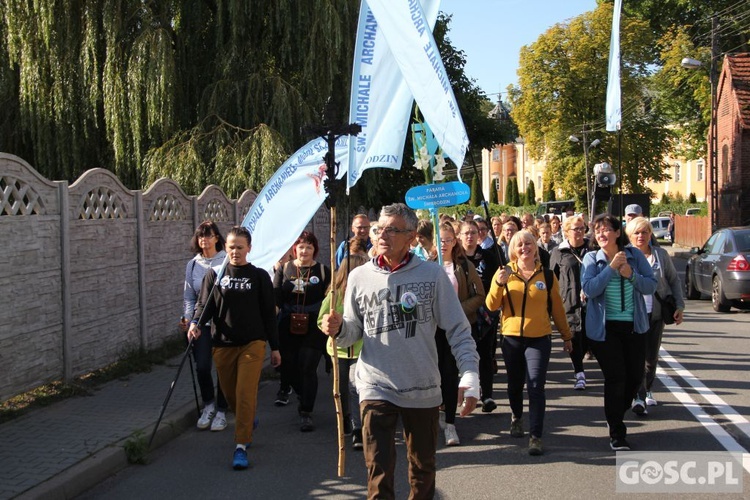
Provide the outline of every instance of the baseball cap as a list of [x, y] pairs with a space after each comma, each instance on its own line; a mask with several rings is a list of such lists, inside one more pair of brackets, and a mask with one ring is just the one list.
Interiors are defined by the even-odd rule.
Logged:
[[639, 215], [639, 216], [643, 214], [643, 211], [640, 205], [636, 204], [630, 204], [632, 205], [628, 205], [625, 209], [625, 215], [631, 215], [629, 214]]
[[476, 221], [484, 221], [484, 219], [481, 215], [477, 214], [476, 213], [473, 217], [473, 220]]

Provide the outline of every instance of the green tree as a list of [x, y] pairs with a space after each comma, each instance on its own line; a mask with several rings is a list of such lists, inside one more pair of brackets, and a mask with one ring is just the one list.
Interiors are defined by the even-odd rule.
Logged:
[[512, 199], [511, 206], [517, 207], [522, 206], [522, 202], [520, 196], [518, 186], [518, 182], [517, 178], [511, 178], [512, 192]]
[[470, 196], [470, 204], [475, 207], [480, 205], [482, 199], [481, 190], [480, 186], [479, 179], [476, 175], [472, 175], [471, 180], [470, 189], [471, 187]]
[[490, 196], [489, 203], [492, 204], [498, 204], [498, 194], [496, 189], [495, 188], [495, 181], [492, 181], [490, 187]]
[[330, 96], [338, 106], [336, 120], [345, 120], [352, 50], [359, 2], [355, 0], [317, 0], [313, 2], [248, 2], [244, 0], [166, 0], [159, 2], [137, 0], [107, 1], [40, 0], [33, 3], [1, 0], [0, 91], [4, 110], [0, 123], [0, 150], [20, 153], [49, 178], [73, 179], [86, 169], [97, 166], [111, 168], [130, 188], [141, 187], [164, 174], [175, 177], [189, 191], [198, 192], [209, 183], [218, 183], [234, 196], [246, 188], [261, 189], [268, 175], [294, 147], [305, 141], [299, 130], [311, 122]]
[[505, 190], [504, 203], [509, 206], [515, 206], [513, 203], [513, 184], [511, 179], [507, 179], [506, 182]]
[[525, 194], [526, 199], [525, 204], [528, 205], [536, 205], [536, 197], [535, 186], [533, 180], [529, 182], [529, 183], [526, 189]]
[[[552, 27], [532, 44], [521, 49], [519, 71], [519, 85], [512, 90], [513, 117], [525, 139], [531, 155], [537, 158], [546, 155], [548, 170], [567, 198], [579, 194], [584, 183], [584, 159], [580, 146], [568, 142], [568, 137], [584, 128], [602, 141], [602, 145], [589, 153], [589, 164], [602, 161], [617, 165], [617, 135], [604, 132], [608, 53], [611, 28], [612, 4], [602, 3], [593, 11]], [[671, 134], [664, 118], [650, 112], [647, 84], [653, 61], [653, 37], [647, 23], [636, 19], [623, 18], [621, 25], [623, 126], [621, 131], [623, 186], [626, 192], [643, 192], [648, 180], [660, 181], [666, 178], [664, 156], [670, 145]]]

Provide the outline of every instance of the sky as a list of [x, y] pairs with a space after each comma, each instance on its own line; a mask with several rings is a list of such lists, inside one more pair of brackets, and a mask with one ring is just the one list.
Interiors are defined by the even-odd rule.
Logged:
[[440, 11], [453, 15], [448, 36], [455, 48], [464, 51], [467, 59], [465, 70], [467, 76], [476, 80], [476, 84], [494, 101], [498, 92], [504, 92], [509, 84], [517, 84], [517, 73], [519, 53], [522, 46], [531, 44], [551, 26], [575, 17], [596, 7], [596, 0], [441, 0]]

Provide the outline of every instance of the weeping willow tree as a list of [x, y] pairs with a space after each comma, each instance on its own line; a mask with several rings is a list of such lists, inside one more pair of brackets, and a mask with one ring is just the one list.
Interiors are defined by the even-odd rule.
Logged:
[[131, 188], [140, 188], [165, 175], [176, 179], [190, 192], [198, 192], [208, 183], [217, 183], [234, 197], [247, 188], [259, 190], [285, 157], [309, 138], [302, 135], [302, 126], [320, 121], [319, 114], [327, 101], [332, 101], [342, 123], [346, 118], [350, 70], [359, 0], [318, 0], [272, 2], [239, 0], [34, 0], [0, 0], [0, 101], [3, 111], [0, 121], [0, 150], [27, 157], [46, 177], [71, 180], [92, 166], [110, 168]]

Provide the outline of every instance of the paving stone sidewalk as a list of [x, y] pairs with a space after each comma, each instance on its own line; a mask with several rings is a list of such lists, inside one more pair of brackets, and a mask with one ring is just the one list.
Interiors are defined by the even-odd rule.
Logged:
[[[137, 430], [143, 430], [147, 440], [150, 436], [182, 357], [180, 354], [163, 365], [154, 366], [151, 372], [137, 374], [105, 384], [94, 391], [92, 395], [70, 398], [43, 408], [36, 409], [21, 417], [0, 425], [0, 499], [25, 498], [66, 499], [74, 497], [128, 464], [123, 445]], [[190, 369], [186, 362], [175, 387], [153, 445], [159, 446], [196, 422], [197, 414]]]

